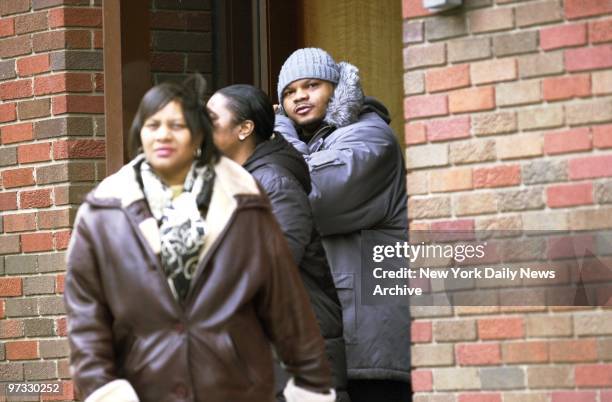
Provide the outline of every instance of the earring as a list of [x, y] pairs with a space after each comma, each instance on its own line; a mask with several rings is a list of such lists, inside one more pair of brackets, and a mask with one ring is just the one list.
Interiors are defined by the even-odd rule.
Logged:
[[201, 157], [202, 153], [202, 150], [203, 149], [199, 148], [194, 152], [194, 156], [197, 160], [198, 159]]
[[241, 134], [240, 133], [238, 137], [240, 141], [244, 141], [246, 138], [246, 136]]

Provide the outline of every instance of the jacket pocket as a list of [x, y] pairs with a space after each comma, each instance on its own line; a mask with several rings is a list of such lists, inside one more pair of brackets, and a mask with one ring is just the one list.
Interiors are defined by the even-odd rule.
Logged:
[[340, 273], [333, 273], [333, 278], [337, 291], [340, 302], [342, 306], [342, 312], [343, 332], [346, 345], [347, 344], [353, 344], [357, 343], [357, 336], [356, 332], [357, 327], [356, 312], [356, 297], [354, 287], [354, 277], [353, 273]]
[[339, 165], [343, 164], [343, 161], [338, 158], [334, 153], [323, 152], [321, 153], [311, 154], [311, 155], [308, 161], [308, 165], [312, 171], [324, 168], [328, 166]]
[[233, 338], [229, 332], [223, 332], [219, 335], [218, 342], [219, 350], [222, 355], [222, 358], [225, 360], [232, 370], [239, 372], [247, 382], [250, 387], [257, 382], [257, 378], [252, 367], [247, 364], [241, 356]]

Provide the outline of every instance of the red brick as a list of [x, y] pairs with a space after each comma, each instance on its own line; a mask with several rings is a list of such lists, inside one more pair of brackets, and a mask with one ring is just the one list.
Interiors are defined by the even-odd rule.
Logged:
[[22, 282], [21, 278], [0, 278], [0, 297], [7, 297], [22, 296]]
[[501, 358], [500, 345], [497, 343], [475, 343], [473, 344], [460, 344], [456, 345], [456, 354], [457, 362], [461, 365], [496, 365], [501, 363]]
[[2, 181], [5, 188], [22, 187], [21, 186], [33, 185], [35, 183], [34, 178], [34, 168], [19, 168], [18, 169], [6, 170], [2, 172]]
[[608, 148], [612, 147], [612, 124], [608, 125], [596, 126], [592, 128], [593, 134], [593, 143], [596, 148]]
[[15, 34], [14, 22], [14, 18], [4, 18], [0, 19], [0, 38], [2, 37], [11, 36]]
[[[594, 250], [594, 239], [592, 235], [570, 235], [572, 236], [549, 237], [547, 243], [547, 257], [550, 259], [560, 259], [564, 258], [575, 257], [581, 253], [577, 250]], [[580, 227], [575, 229], [580, 230]], [[571, 223], [569, 227], [572, 227]]]
[[427, 16], [433, 14], [429, 10], [425, 9], [421, 0], [402, 0], [402, 14], [404, 19], [411, 18]]
[[5, 320], [2, 322], [0, 322], [0, 338], [22, 338], [24, 335], [24, 324], [23, 320]]
[[0, 123], [15, 121], [17, 117], [16, 112], [16, 104], [14, 103], [7, 103], [3, 104], [0, 104]]
[[61, 381], [60, 389], [62, 390], [62, 395], [57, 395], [51, 394], [42, 397], [42, 401], [61, 401], [68, 400], [73, 401], [76, 397], [74, 382], [72, 381]]
[[550, 358], [552, 363], [561, 362], [579, 362], [596, 361], [598, 357], [597, 344], [597, 339], [586, 339], [584, 340], [570, 340], [552, 341], [550, 344]]
[[425, 392], [433, 390], [433, 375], [431, 370], [413, 370], [411, 373], [411, 383], [413, 392]]
[[449, 109], [451, 113], [459, 113], [481, 111], [495, 109], [495, 91], [493, 87], [479, 87], [453, 91], [449, 96]]
[[487, 168], [475, 168], [473, 174], [473, 180], [474, 188], [489, 188], [511, 186], [520, 184], [521, 177], [520, 174], [520, 166], [516, 165], [509, 166], [499, 166]]
[[50, 143], [36, 143], [32, 144], [22, 145], [18, 147], [18, 159], [19, 163], [29, 163], [45, 161], [50, 161]]
[[575, 370], [576, 384], [579, 387], [612, 387], [612, 364], [595, 364], [591, 365], [578, 365]]
[[593, 203], [593, 186], [591, 182], [585, 183], [565, 185], [555, 185], [547, 188], [547, 203], [549, 207], [554, 208], [583, 205], [588, 205]]
[[569, 71], [580, 71], [612, 67], [612, 45], [603, 45], [594, 47], [573, 49], [566, 50], [564, 55], [565, 61], [565, 68]]
[[522, 338], [524, 335], [524, 322], [522, 318], [494, 318], [490, 319], [484, 319], [478, 320], [478, 331], [480, 339], [486, 340], [491, 339], [503, 339]]
[[427, 128], [427, 138], [431, 141], [443, 141], [470, 137], [471, 125], [469, 116], [463, 117], [456, 117], [444, 119], [428, 120], [426, 124]]
[[38, 341], [16, 341], [14, 342], [6, 342], [6, 358], [9, 360], [22, 360], [35, 359], [39, 358], [38, 347]]
[[576, 97], [587, 97], [591, 95], [591, 80], [589, 74], [584, 74], [554, 78], [548, 78], [543, 80], [543, 89], [544, 99], [548, 101], [552, 101], [568, 99]]
[[[56, 292], [62, 294], [60, 293], [64, 293], [65, 283], [65, 274], [58, 274], [56, 277]], [[64, 333], [66, 331], [65, 327], [64, 329]], [[64, 320], [64, 324], [65, 326], [65, 322]]]
[[589, 128], [579, 128], [558, 132], [547, 133], [544, 138], [544, 152], [548, 154], [557, 154], [589, 150], [592, 149]]
[[600, 43], [612, 41], [612, 19], [605, 20], [597, 21], [589, 23], [589, 38], [592, 43]]
[[503, 345], [503, 362], [512, 364], [521, 363], [542, 363], [548, 361], [548, 342], [532, 342], [519, 342], [507, 343]]
[[97, 30], [93, 32], [93, 45], [94, 49], [102, 49], [103, 47], [103, 31], [101, 30]]
[[66, 27], [102, 27], [102, 9], [84, 8], [59, 8], [57, 9], [53, 9], [49, 11], [49, 25], [51, 28]]
[[96, 73], [94, 76], [94, 83], [95, 91], [98, 92], [104, 92], [104, 74], [100, 73]]
[[551, 402], [596, 402], [596, 392], [592, 391], [564, 391], [560, 392], [553, 392]]
[[573, 159], [569, 161], [568, 170], [570, 179], [575, 180], [592, 178], [612, 176], [612, 155], [599, 155], [595, 156], [591, 156]]
[[564, 10], [566, 18], [572, 19], [609, 13], [612, 12], [612, 3], [608, 0], [565, 0], [564, 7], [565, 5], [565, 10]]
[[406, 119], [413, 119], [418, 118], [444, 115], [448, 115], [448, 104], [446, 95], [427, 95], [423, 96], [406, 97], [404, 104], [404, 114]]
[[458, 402], [502, 402], [501, 394], [489, 393], [468, 393], [464, 394], [459, 394]]
[[468, 19], [468, 23], [472, 32], [473, 33], [490, 32], [514, 28], [514, 9], [497, 7], [497, 8], [488, 7], [483, 9], [472, 11], [467, 14]]
[[19, 193], [20, 205], [20, 209], [31, 208], [44, 208], [52, 206], [51, 193], [51, 189], [41, 189], [39, 190], [23, 191]]
[[4, 228], [5, 232], [9, 233], [27, 231], [31, 231], [36, 229], [36, 222], [34, 213], [20, 213], [18, 214], [10, 214], [4, 216]]
[[540, 45], [542, 49], [549, 50], [566, 47], [585, 45], [587, 42], [587, 33], [586, 24], [573, 24], [569, 25], [563, 25], [547, 28], [540, 29]]
[[66, 317], [63, 317], [56, 320], [56, 335], [59, 336], [63, 337], [67, 336], [68, 332], [67, 327], [67, 321]]
[[30, 252], [34, 252], [49, 251], [53, 250], [53, 237], [51, 233], [47, 232], [41, 233], [34, 233], [21, 235], [21, 241], [22, 251], [27, 253]]
[[69, 243], [71, 234], [71, 230], [67, 230], [63, 231], [59, 231], [54, 233], [53, 236], [55, 240], [55, 248], [58, 250], [64, 250], [68, 248]]
[[0, 192], [0, 211], [14, 210], [17, 209], [17, 192], [10, 192], [2, 191], [4, 192]]
[[91, 48], [91, 33], [87, 30], [67, 30], [63, 31], [55, 31], [39, 33], [33, 35], [33, 47], [36, 52], [40, 52], [61, 49], [87, 49]]
[[183, 72], [185, 68], [185, 55], [181, 53], [157, 53], [152, 56], [151, 65], [152, 70], [156, 72]]
[[432, 323], [429, 321], [423, 322], [425, 321], [413, 321], [411, 324], [411, 342], [416, 343], [432, 342]]
[[5, 312], [4, 305], [4, 301], [0, 300], [0, 318], [5, 318], [5, 317], [4, 310]]
[[34, 81], [34, 91], [35, 95], [39, 95], [52, 94], [64, 92], [89, 92], [93, 89], [91, 73], [61, 73], [49, 76], [36, 77]]
[[49, 54], [43, 54], [27, 57], [21, 58], [17, 60], [17, 71], [20, 76], [28, 76], [45, 72], [49, 71], [50, 67]]
[[52, 98], [52, 111], [54, 115], [69, 113], [93, 113], [104, 114], [104, 96], [90, 96], [68, 95], [64, 96], [56, 97]]
[[58, 141], [53, 144], [53, 156], [56, 160], [60, 159], [97, 158], [105, 158], [105, 142], [97, 140], [69, 140], [65, 141]]
[[425, 125], [421, 122], [417, 122], [415, 123], [407, 123], [405, 126], [404, 140], [406, 145], [411, 145], [418, 144], [426, 142], [426, 130]]
[[426, 75], [426, 87], [428, 92], [435, 92], [466, 87], [470, 85], [470, 72], [468, 63], [444, 68], [429, 70]]
[[33, 139], [33, 127], [32, 123], [20, 123], [2, 127], [0, 130], [0, 134], [3, 144], [7, 144], [31, 140]]
[[0, 85], [0, 100], [5, 100], [31, 97], [33, 93], [32, 90], [32, 79], [25, 79], [23, 80], [10, 81]]

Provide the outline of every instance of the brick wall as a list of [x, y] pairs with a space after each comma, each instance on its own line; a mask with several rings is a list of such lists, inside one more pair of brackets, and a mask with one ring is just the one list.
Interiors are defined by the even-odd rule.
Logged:
[[0, 205], [0, 377], [4, 381], [65, 380], [64, 399], [71, 399], [73, 391], [67, 361], [66, 323], [62, 297], [65, 267], [64, 258], [76, 209], [83, 194], [104, 176], [104, 143], [102, 69], [102, 14], [99, 0], [1, 0], [0, 5], [0, 176], [1, 184]]
[[[564, 230], [612, 228], [612, 89], [612, 0], [465, 0], [462, 8], [434, 16], [421, 7], [421, 0], [404, 0], [404, 82], [409, 204], [409, 215], [412, 229], [456, 228], [463, 230], [507, 229], [526, 230], [545, 228]], [[413, 310], [413, 384], [417, 402], [553, 402], [576, 401], [603, 402], [612, 400], [612, 311], [603, 309], [533, 307], [527, 314], [524, 309], [493, 307], [420, 307]]]
[[212, 85], [212, 35], [211, 31], [212, 21], [210, 0], [184, 0], [180, 2], [173, 0], [151, 0], [151, 66], [153, 74], [154, 83], [170, 80], [180, 81], [184, 79], [187, 73], [199, 72], [206, 78], [210, 89]]

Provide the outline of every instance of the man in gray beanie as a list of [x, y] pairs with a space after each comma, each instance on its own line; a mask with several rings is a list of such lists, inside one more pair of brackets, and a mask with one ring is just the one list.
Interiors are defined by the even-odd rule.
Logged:
[[[309, 166], [312, 183], [312, 190], [309, 197], [315, 222], [320, 232], [342, 306], [348, 375], [348, 390], [352, 402], [410, 402], [410, 316], [408, 305], [366, 305], [361, 303], [361, 254], [362, 230], [392, 230], [396, 233], [407, 233], [407, 198], [403, 155], [391, 128], [387, 110], [380, 102], [363, 95], [357, 67], [345, 62], [336, 63], [328, 53], [319, 48], [304, 48], [294, 52], [283, 64], [278, 78], [278, 106], [275, 130], [283, 134], [303, 155]], [[407, 240], [398, 236], [397, 241]]]

